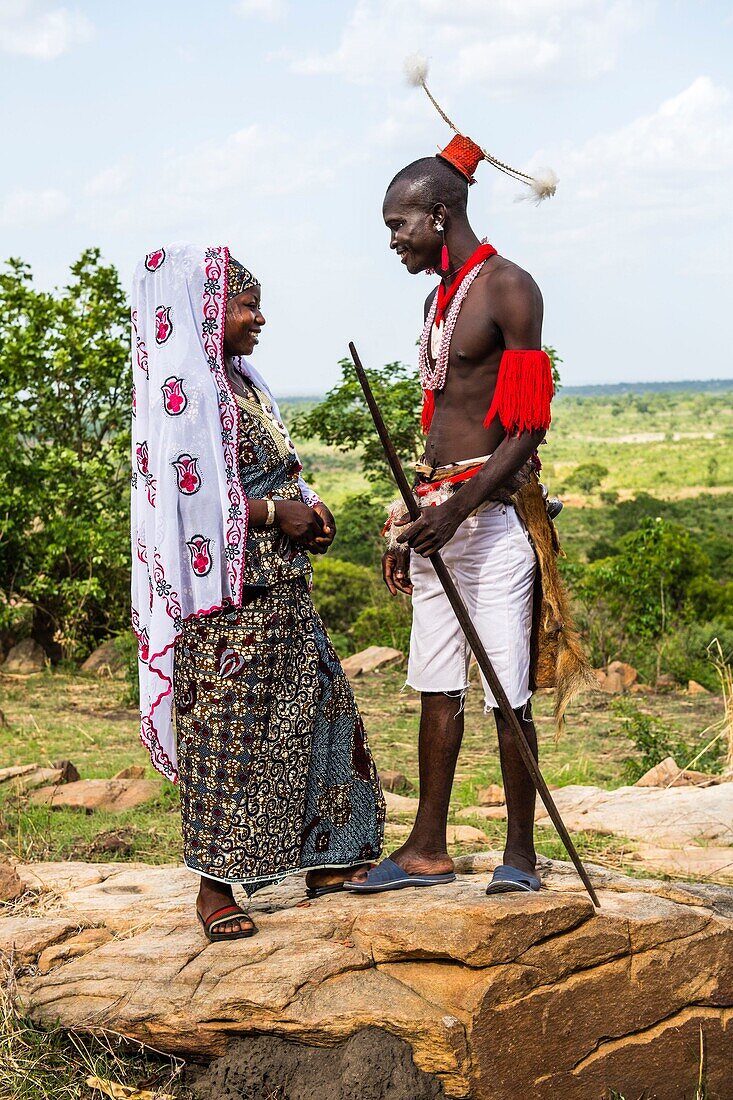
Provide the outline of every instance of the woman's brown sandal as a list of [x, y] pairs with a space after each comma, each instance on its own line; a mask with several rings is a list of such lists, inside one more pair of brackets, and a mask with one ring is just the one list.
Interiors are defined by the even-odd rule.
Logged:
[[[238, 904], [232, 903], [213, 912], [208, 918], [204, 919], [197, 909], [196, 913], [207, 938], [211, 942], [217, 942], [232, 941], [250, 937], [258, 931], [257, 927], [245, 911]], [[234, 932], [216, 932], [216, 928], [240, 919], [244, 918], [251, 927]]]

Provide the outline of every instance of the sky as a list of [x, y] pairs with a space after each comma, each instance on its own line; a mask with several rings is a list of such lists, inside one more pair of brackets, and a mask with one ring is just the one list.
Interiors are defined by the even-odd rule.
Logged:
[[267, 322], [255, 360], [279, 395], [322, 393], [336, 382], [353, 338], [366, 365], [415, 361], [423, 302], [435, 279], [408, 274], [391, 251], [380, 211], [386, 185], [402, 166], [445, 145], [452, 135], [420, 90], [406, 85], [404, 58], [420, 50], [430, 60], [429, 87], [460, 129], [501, 159], [527, 171], [550, 165], [560, 178], [557, 195], [539, 206], [515, 201], [524, 189], [483, 163], [470, 193], [469, 216], [476, 232], [533, 275], [545, 296], [544, 342], [557, 348], [566, 385], [733, 377], [733, 359], [722, 327], [731, 305], [733, 162], [733, 3], [699, 0], [230, 0], [60, 4], [47, 0], [0, 0], [0, 88], [4, 152], [0, 191], [0, 258], [22, 256], [43, 288], [65, 284], [69, 266], [84, 248], [97, 245], [128, 285], [137, 259], [167, 241], [224, 244], [261, 279]]

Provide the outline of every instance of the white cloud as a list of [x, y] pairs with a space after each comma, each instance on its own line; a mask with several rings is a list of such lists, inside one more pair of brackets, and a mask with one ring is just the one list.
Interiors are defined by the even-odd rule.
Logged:
[[279, 130], [254, 124], [228, 135], [220, 141], [207, 141], [184, 151], [162, 151], [154, 166], [151, 162], [110, 166], [97, 173], [84, 187], [85, 193], [95, 200], [91, 220], [102, 225], [139, 230], [142, 225], [164, 236], [172, 231], [180, 232], [180, 225], [242, 223], [260, 221], [260, 208], [272, 209], [271, 200], [287, 196], [298, 218], [298, 203], [294, 196], [307, 195], [335, 184], [338, 168], [350, 154], [343, 151], [335, 139], [295, 136]]
[[130, 179], [130, 172], [127, 167], [120, 165], [113, 165], [100, 171], [88, 181], [84, 188], [84, 192], [88, 197], [93, 198], [118, 195], [123, 191]]
[[69, 199], [64, 193], [56, 189], [49, 188], [37, 190], [26, 190], [16, 189], [6, 196], [0, 207], [0, 224], [15, 230], [20, 229], [33, 228], [57, 221], [69, 211]]
[[[523, 208], [512, 207], [518, 185], [497, 176], [494, 185], [495, 200], [503, 207], [502, 218], [514, 224], [521, 236], [557, 264], [592, 265], [588, 270], [606, 266], [625, 272], [637, 262], [648, 263], [657, 250], [666, 255], [672, 241], [678, 240], [688, 270], [722, 270], [724, 266], [725, 238], [733, 179], [733, 119], [731, 91], [702, 75], [681, 92], [659, 104], [657, 108], [612, 131], [597, 134], [578, 146], [553, 151], [553, 165], [561, 178], [556, 198], [543, 205], [537, 218], [527, 217]], [[532, 163], [545, 163], [551, 154], [540, 150]], [[686, 241], [694, 233], [698, 242], [692, 253]]]
[[733, 163], [733, 115], [731, 111], [731, 94], [727, 88], [714, 84], [710, 78], [702, 75], [677, 95], [661, 103], [657, 109], [610, 133], [596, 135], [568, 156], [566, 161], [568, 181], [583, 202], [618, 204], [620, 200], [643, 211], [646, 218], [650, 212], [670, 212], [715, 216], [728, 207]]
[[444, 0], [358, 0], [334, 51], [290, 58], [292, 70], [303, 75], [337, 75], [356, 83], [376, 83], [401, 70], [403, 57], [418, 48], [436, 60], [436, 76], [445, 88], [454, 83], [480, 83], [488, 93], [502, 96], [521, 87], [531, 87], [539, 81], [566, 84], [581, 79], [590, 79], [614, 67], [623, 41], [643, 24], [650, 10], [650, 0], [527, 0], [513, 0], [463, 0], [458, 4], [445, 4]]
[[233, 7], [236, 13], [247, 18], [251, 17], [258, 18], [271, 22], [283, 19], [287, 10], [285, 0], [238, 0]]
[[52, 60], [66, 52], [73, 46], [87, 41], [92, 35], [92, 26], [89, 20], [79, 11], [38, 0], [0, 0], [0, 47], [4, 52], [26, 56], [41, 60]]

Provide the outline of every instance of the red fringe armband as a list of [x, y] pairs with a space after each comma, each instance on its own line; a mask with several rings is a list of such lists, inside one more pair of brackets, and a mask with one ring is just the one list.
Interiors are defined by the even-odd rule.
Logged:
[[548, 430], [551, 421], [550, 405], [554, 392], [551, 361], [546, 353], [540, 350], [506, 350], [502, 356], [494, 396], [483, 425], [488, 428], [497, 414], [502, 425], [509, 434], [521, 433], [525, 431]]

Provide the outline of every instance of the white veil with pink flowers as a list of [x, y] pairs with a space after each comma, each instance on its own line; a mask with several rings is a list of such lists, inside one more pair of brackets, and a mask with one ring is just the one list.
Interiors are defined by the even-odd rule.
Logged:
[[[135, 270], [132, 293], [132, 349], [133, 365], [131, 519], [132, 556], [132, 623], [137, 637], [140, 690], [141, 737], [157, 770], [172, 780], [177, 780], [176, 744], [172, 721], [172, 689], [174, 645], [185, 619], [230, 605], [240, 606], [248, 516], [248, 504], [239, 479], [237, 407], [224, 367], [223, 350], [228, 250], [224, 245], [206, 249], [188, 244], [177, 244], [150, 252]], [[258, 385], [269, 391], [260, 375], [247, 365]], [[302, 482], [303, 499], [317, 499]]]

